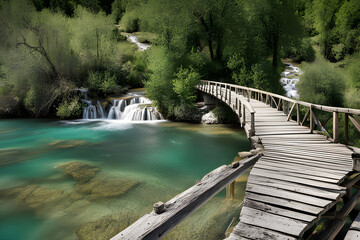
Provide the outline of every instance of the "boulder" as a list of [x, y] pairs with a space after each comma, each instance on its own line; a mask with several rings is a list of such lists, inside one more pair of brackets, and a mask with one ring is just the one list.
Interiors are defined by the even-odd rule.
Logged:
[[201, 121], [201, 123], [206, 124], [218, 124], [219, 122], [219, 120], [212, 111], [202, 116]]

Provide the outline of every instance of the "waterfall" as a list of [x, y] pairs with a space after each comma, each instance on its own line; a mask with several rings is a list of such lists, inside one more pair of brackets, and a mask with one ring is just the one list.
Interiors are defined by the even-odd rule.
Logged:
[[95, 106], [90, 100], [80, 100], [86, 105], [83, 110], [83, 119], [113, 119], [127, 121], [143, 121], [162, 120], [163, 118], [159, 112], [158, 113], [155, 107], [151, 107], [152, 102], [148, 99], [144, 97], [135, 97], [130, 99], [112, 100], [111, 105], [106, 114], [100, 102], [101, 101], [97, 101]]

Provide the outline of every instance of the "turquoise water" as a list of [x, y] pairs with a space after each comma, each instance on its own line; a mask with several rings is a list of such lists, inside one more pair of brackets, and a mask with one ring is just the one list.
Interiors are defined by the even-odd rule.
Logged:
[[[229, 164], [239, 151], [247, 150], [251, 147], [243, 132], [239, 129], [226, 126], [209, 126], [164, 122], [142, 124], [125, 123], [118, 121], [57, 121], [35, 120], [0, 120], [0, 239], [98, 239], [99, 228], [104, 240], [130, 224], [139, 217], [151, 211], [153, 203], [160, 201], [164, 202], [193, 185], [207, 173], [224, 164]], [[100, 182], [97, 186], [82, 185], [70, 176], [64, 176], [64, 169], [55, 166], [78, 161], [88, 168], [97, 168], [96, 174], [92, 179], [96, 179]], [[111, 190], [118, 189], [119, 183], [131, 181], [132, 186], [115, 196], [109, 196], [107, 188]], [[91, 188], [92, 193], [79, 192], [80, 187]], [[220, 193], [217, 201], [222, 201], [225, 193]]]

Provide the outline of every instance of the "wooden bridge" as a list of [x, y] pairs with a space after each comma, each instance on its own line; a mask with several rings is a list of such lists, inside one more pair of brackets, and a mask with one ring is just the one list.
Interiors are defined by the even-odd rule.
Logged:
[[[317, 105], [299, 101], [256, 89], [229, 84], [209, 81], [202, 81], [198, 89], [228, 104], [238, 115], [241, 123], [256, 149], [256, 155], [245, 160], [221, 167], [208, 174], [194, 186], [165, 203], [158, 203], [154, 205], [154, 211], [146, 215], [117, 235], [112, 239], [158, 239], [162, 237], [187, 216], [228, 185], [249, 168], [252, 168], [247, 184], [245, 198], [240, 215], [240, 221], [227, 239], [333, 239], [339, 232], [345, 224], [345, 218], [352, 210], [360, 198], [360, 189], [353, 193], [352, 188], [360, 179], [360, 175], [354, 170], [352, 154], [359, 149], [337, 143], [339, 139], [339, 115], [344, 114], [344, 140], [348, 141], [349, 119], [356, 129], [360, 131], [360, 126], [354, 116], [360, 116], [360, 110]], [[315, 233], [309, 231], [324, 215], [328, 216], [326, 231]], [[360, 215], [350, 229], [346, 239], [355, 239], [359, 235]], [[322, 111], [330, 113], [330, 117], [322, 123], [315, 113]], [[332, 135], [326, 130], [326, 126], [332, 117]], [[338, 210], [336, 205], [340, 200], [345, 204]], [[316, 126], [320, 131], [315, 130]]]

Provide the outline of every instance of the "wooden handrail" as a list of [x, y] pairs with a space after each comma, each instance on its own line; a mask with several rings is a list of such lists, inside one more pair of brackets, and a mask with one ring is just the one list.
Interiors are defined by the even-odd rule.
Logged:
[[231, 86], [231, 87], [245, 90], [264, 94], [284, 100], [289, 102], [296, 103], [303, 106], [308, 107], [312, 106], [313, 109], [322, 110], [322, 111], [331, 112], [346, 113], [351, 114], [360, 115], [360, 110], [358, 109], [347, 108], [335, 107], [328, 106], [315, 104], [307, 102], [301, 101], [300, 101], [283, 96], [269, 92], [253, 88], [246, 87], [234, 84], [223, 83], [212, 81], [205, 80], [201, 80], [201, 82], [206, 82], [223, 85], [226, 86]]
[[195, 185], [176, 196], [165, 203], [158, 202], [154, 206], [154, 211], [145, 215], [121, 232], [115, 236], [110, 240], [133, 240], [160, 239], [166, 235], [173, 228], [187, 217], [191, 213], [196, 210], [237, 178], [255, 164], [262, 154], [258, 154], [247, 159], [236, 162], [229, 165], [224, 165], [214, 170], [203, 177], [201, 181], [197, 182]]
[[[237, 114], [242, 116], [242, 120], [241, 124], [244, 128], [247, 124], [245, 120], [245, 109], [240, 114], [240, 108], [238, 108], [238, 104], [236, 101], [236, 106], [231, 106], [231, 91], [235, 92], [237, 98], [241, 98], [241, 105], [251, 114], [250, 131], [250, 136], [255, 134], [255, 127], [253, 124], [255, 117], [255, 112], [250, 103], [250, 99], [253, 99], [264, 102], [274, 107], [279, 111], [284, 111], [284, 113], [288, 115], [287, 121], [290, 121], [292, 117], [292, 113], [296, 105], [296, 122], [300, 125], [304, 125], [307, 121], [309, 116], [310, 128], [310, 132], [312, 133], [316, 124], [322, 132], [328, 136], [330, 141], [339, 142], [339, 113], [343, 113], [345, 116], [345, 144], [348, 144], [348, 133], [349, 129], [348, 125], [349, 121], [354, 125], [356, 129], [360, 132], [360, 125], [354, 117], [355, 115], [360, 116], [360, 110], [358, 109], [335, 107], [309, 103], [309, 102], [300, 101], [269, 92], [253, 88], [232, 84], [205, 80], [201, 80], [201, 85], [199, 85], [199, 89], [207, 92], [215, 96], [226, 103], [230, 105]], [[314, 110], [318, 110], [330, 113], [333, 115], [327, 120], [323, 125], [316, 116]], [[332, 139], [329, 133], [325, 128], [325, 125], [330, 119], [333, 118]], [[300, 105], [308, 109], [302, 121], [300, 121]], [[225, 100], [222, 91], [222, 89], [225, 89]], [[293, 103], [291, 109], [289, 109], [289, 103]], [[216, 95], [213, 91], [210, 89], [216, 89]], [[203, 87], [207, 85], [207, 89]], [[220, 97], [219, 94], [219, 87], [220, 89]]]

